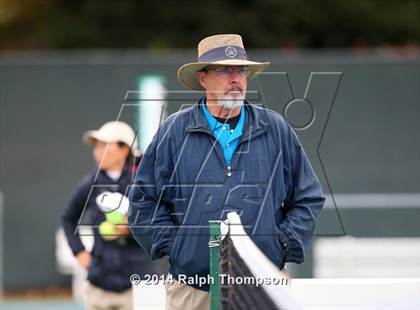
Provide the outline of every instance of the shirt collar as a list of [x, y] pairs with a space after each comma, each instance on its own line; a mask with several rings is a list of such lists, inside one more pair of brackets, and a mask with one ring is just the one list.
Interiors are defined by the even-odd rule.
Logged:
[[200, 105], [201, 103], [202, 110], [207, 121], [211, 130], [213, 131], [222, 126], [223, 124], [217, 121], [216, 119], [208, 110], [205, 103], [206, 101], [206, 97], [203, 97], [201, 100]]
[[[265, 112], [265, 108], [260, 108], [245, 100], [243, 106], [246, 112], [244, 118], [244, 123], [248, 124], [243, 128], [243, 135], [242, 137], [244, 141], [250, 140], [258, 136], [266, 131], [270, 123], [267, 117], [267, 112]], [[214, 133], [210, 130], [208, 121], [207, 121], [202, 108], [201, 103], [202, 99], [199, 99], [190, 110], [188, 124], [186, 130], [189, 132], [206, 132], [211, 134]]]
[[[211, 130], [213, 131], [224, 125], [224, 124], [219, 122], [208, 110], [205, 103], [207, 97], [203, 97], [200, 102], [201, 106], [202, 106], [202, 110]], [[237, 135], [241, 135], [243, 130], [244, 125], [245, 115], [244, 105], [243, 103], [241, 107], [240, 118], [237, 125], [235, 129], [235, 134], [237, 130]]]

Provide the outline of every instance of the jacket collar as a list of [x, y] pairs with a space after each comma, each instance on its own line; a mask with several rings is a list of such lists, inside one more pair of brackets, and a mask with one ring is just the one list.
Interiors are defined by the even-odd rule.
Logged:
[[[246, 138], [252, 138], [265, 132], [269, 124], [263, 108], [257, 107], [245, 99], [244, 103], [246, 111], [246, 120], [245, 120], [243, 136]], [[211, 130], [201, 108], [200, 101], [201, 103], [202, 98], [194, 104], [190, 117], [189, 123], [187, 127], [187, 131], [192, 132], [199, 132], [197, 131], [206, 132], [212, 134]]]

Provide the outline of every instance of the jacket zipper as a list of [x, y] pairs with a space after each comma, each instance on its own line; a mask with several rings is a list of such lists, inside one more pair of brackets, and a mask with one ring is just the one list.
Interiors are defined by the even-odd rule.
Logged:
[[[217, 145], [213, 146], [216, 148], [217, 147], [221, 148], [220, 144], [214, 136], [213, 133], [207, 130], [203, 129], [192, 129], [194, 130], [190, 130], [190, 132], [199, 132], [208, 134], [212, 139], [212, 141], [219, 145], [215, 146]], [[233, 176], [232, 175], [232, 171], [231, 166], [227, 166], [226, 161], [223, 155], [223, 150], [221, 150], [222, 160], [221, 160], [225, 168], [226, 174], [229, 177]], [[218, 154], [218, 157], [220, 157], [220, 154]], [[216, 152], [218, 152], [217, 150]]]
[[[236, 158], [240, 145], [248, 141], [250, 141], [254, 139], [264, 133], [266, 131], [261, 130], [257, 132], [249, 138], [247, 137], [244, 138], [244, 135], [242, 135], [239, 142], [238, 143], [234, 153], [233, 152], [231, 163], [232, 164]], [[227, 174], [229, 177], [230, 176], [232, 175], [231, 171], [231, 167], [229, 166], [227, 170]], [[228, 175], [228, 173], [231, 174], [229, 175]]]
[[[231, 164], [232, 164], [234, 157], [236, 154], [238, 149], [241, 144], [247, 141], [250, 141], [259, 136], [265, 131], [261, 130], [260, 130], [250, 137], [243, 138], [244, 136], [241, 137], [240, 141], [239, 141], [235, 151], [232, 156]], [[208, 134], [217, 144], [219, 144], [218, 147], [221, 147], [219, 143], [216, 138], [214, 137], [213, 133], [207, 130], [203, 129], [192, 129], [194, 130], [190, 130], [190, 132], [200, 132]], [[223, 155], [223, 159], [222, 161], [225, 167], [226, 171], [226, 176], [231, 177], [232, 175], [232, 166], [230, 165], [228, 166], [226, 165], [226, 161]]]

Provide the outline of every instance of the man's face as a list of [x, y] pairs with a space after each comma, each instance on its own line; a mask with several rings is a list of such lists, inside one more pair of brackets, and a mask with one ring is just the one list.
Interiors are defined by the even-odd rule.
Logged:
[[235, 108], [240, 107], [245, 97], [247, 86], [247, 78], [249, 75], [249, 71], [247, 67], [243, 66], [230, 66], [212, 65], [205, 68], [202, 72], [198, 72], [198, 78], [200, 83], [206, 90], [207, 100], [213, 103], [217, 102], [223, 108], [231, 110]]

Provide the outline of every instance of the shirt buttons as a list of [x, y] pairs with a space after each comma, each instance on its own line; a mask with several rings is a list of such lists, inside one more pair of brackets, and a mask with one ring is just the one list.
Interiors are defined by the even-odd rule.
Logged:
[[222, 128], [224, 132], [226, 129], [226, 127], [224, 126]]
[[231, 145], [228, 143], [225, 145], [228, 147]]

